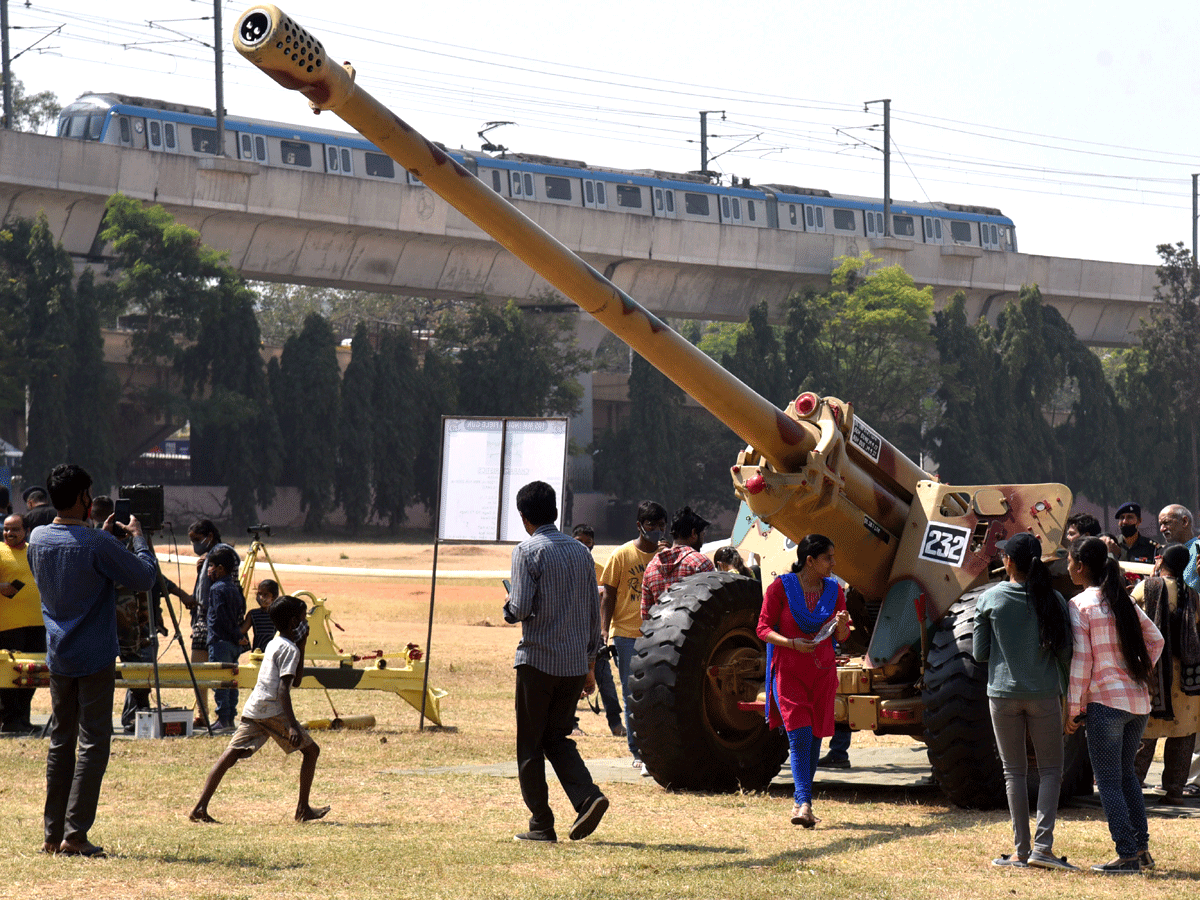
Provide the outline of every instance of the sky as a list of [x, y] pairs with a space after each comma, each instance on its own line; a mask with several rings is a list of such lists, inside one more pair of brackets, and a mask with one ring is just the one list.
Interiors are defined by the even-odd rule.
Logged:
[[[700, 169], [700, 110], [708, 110], [709, 168], [759, 184], [790, 184], [861, 196], [882, 197], [882, 104], [865, 102], [891, 99], [891, 193], [894, 201], [941, 201], [999, 208], [1014, 221], [1021, 252], [1154, 265], [1159, 243], [1192, 242], [1192, 173], [1200, 173], [1200, 70], [1193, 61], [1200, 6], [1194, 1], [1012, 0], [1006, 3], [767, 0], [741, 5], [703, 0], [612, 0], [588, 6], [532, 0], [406, 4], [376, 0], [281, 0], [280, 7], [323, 42], [332, 59], [354, 63], [359, 84], [430, 139], [477, 151], [486, 122], [510, 122], [488, 132], [488, 139], [511, 149], [620, 168], [684, 171]], [[29, 91], [52, 90], [64, 104], [86, 91], [110, 91], [210, 107], [215, 106], [214, 0], [118, 0], [9, 0], [10, 44], [14, 72]], [[278, 86], [237, 54], [230, 35], [249, 3], [222, 3], [225, 107], [230, 114], [350, 130], [330, 112], [315, 120], [303, 97]]]

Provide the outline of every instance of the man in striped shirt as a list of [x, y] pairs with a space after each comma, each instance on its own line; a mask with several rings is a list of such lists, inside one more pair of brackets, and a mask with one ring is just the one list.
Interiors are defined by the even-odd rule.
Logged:
[[529, 831], [515, 835], [517, 841], [557, 842], [553, 815], [548, 799], [544, 762], [548, 759], [578, 815], [568, 837], [579, 840], [594, 832], [610, 803], [598, 789], [569, 735], [580, 692], [591, 694], [595, 689], [594, 665], [600, 642], [599, 609], [593, 560], [585, 547], [554, 527], [558, 513], [554, 488], [538, 480], [520, 488], [515, 501], [529, 538], [513, 550], [510, 596], [504, 607], [505, 621], [522, 624], [522, 636], [515, 655], [518, 776], [523, 798], [530, 811]]

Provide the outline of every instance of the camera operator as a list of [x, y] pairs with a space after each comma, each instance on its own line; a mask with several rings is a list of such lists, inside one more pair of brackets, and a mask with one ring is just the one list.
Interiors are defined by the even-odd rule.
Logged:
[[[92, 529], [87, 521], [92, 500], [92, 478], [77, 465], [58, 465], [46, 481], [57, 515], [51, 524], [39, 527], [31, 534], [28, 549], [30, 567], [39, 590], [46, 627], [52, 715], [46, 774], [47, 793], [44, 815], [44, 852], [94, 857], [104, 855], [103, 849], [88, 842], [88, 832], [94, 823], [101, 785], [108, 763], [111, 741], [116, 658], [118, 654], [115, 584], [119, 582], [138, 590], [150, 590], [157, 576], [157, 564], [135, 517], [122, 527], [110, 517], [101, 530]], [[131, 535], [134, 553], [127, 551], [113, 534]]]

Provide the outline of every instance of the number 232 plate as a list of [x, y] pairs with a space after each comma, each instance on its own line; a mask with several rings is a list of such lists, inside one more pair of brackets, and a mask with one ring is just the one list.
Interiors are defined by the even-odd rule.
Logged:
[[957, 567], [961, 567], [964, 560], [971, 532], [965, 528], [943, 523], [929, 522], [926, 527], [918, 558], [933, 562]]

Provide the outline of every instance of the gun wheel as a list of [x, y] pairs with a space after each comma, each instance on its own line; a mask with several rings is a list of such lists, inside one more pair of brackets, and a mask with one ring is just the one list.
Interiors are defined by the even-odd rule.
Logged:
[[982, 590], [967, 593], [955, 603], [937, 625], [931, 639], [922, 693], [926, 745], [934, 778], [952, 802], [961, 807], [979, 809], [1006, 807], [1007, 801], [1002, 766], [994, 738], [986, 693], [987, 677], [986, 668], [975, 661], [972, 652], [975, 603]]
[[687, 578], [668, 589], [643, 626], [631, 665], [629, 710], [635, 748], [647, 769], [659, 783], [672, 790], [732, 791], [765, 789], [778, 773], [788, 753], [786, 737], [780, 731], [767, 729], [762, 713], [738, 709], [738, 700], [754, 700], [763, 687], [764, 648], [755, 631], [763, 597], [759, 581], [727, 573], [707, 573]]

